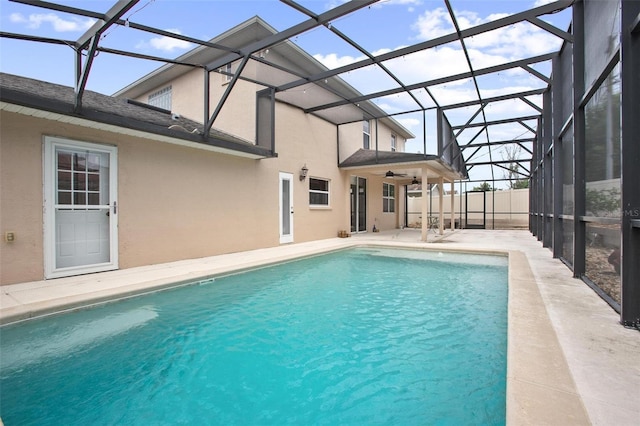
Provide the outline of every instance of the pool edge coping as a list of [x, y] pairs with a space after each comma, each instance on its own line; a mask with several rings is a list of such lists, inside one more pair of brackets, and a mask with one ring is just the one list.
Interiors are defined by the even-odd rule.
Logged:
[[524, 251], [508, 250], [509, 264], [507, 370], [507, 408], [506, 425], [539, 425], [546, 424], [583, 425], [592, 424], [582, 398], [578, 391], [566, 358], [550, 318], [536, 279], [531, 269], [529, 261]]

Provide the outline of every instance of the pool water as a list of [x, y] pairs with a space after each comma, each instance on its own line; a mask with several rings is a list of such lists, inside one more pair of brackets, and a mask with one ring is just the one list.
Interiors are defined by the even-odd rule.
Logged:
[[372, 248], [360, 248], [323, 255], [202, 282], [79, 311], [3, 327], [0, 331], [0, 416], [6, 425], [145, 425], [152, 424], [294, 425], [441, 424], [505, 424], [507, 316], [507, 261], [505, 257]]

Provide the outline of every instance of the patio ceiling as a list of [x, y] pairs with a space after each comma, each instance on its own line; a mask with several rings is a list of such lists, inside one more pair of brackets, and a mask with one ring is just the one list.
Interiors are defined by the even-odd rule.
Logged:
[[[573, 42], [571, 34], [544, 21], [543, 16], [569, 9], [574, 0], [561, 0], [471, 26], [463, 26], [455, 8], [456, 0], [442, 0], [439, 4], [448, 17], [454, 31], [392, 50], [370, 44], [366, 34], [353, 31], [350, 24], [366, 18], [377, 0], [350, 1], [318, 14], [304, 6], [302, 1], [281, 0], [273, 6], [293, 9], [300, 13], [301, 22], [284, 30], [265, 32], [256, 39], [238, 40], [232, 45], [197, 39], [129, 21], [125, 16], [139, 0], [120, 0], [105, 13], [34, 0], [10, 0], [19, 3], [96, 19], [96, 23], [77, 40], [63, 40], [3, 32], [0, 36], [37, 42], [70, 45], [76, 50], [76, 109], [82, 109], [83, 93], [97, 52], [120, 55], [203, 69], [205, 73], [221, 72], [228, 63], [240, 64], [218, 105], [211, 112], [205, 102], [207, 128], [211, 127], [238, 80], [248, 80], [274, 91], [275, 98], [339, 125], [371, 119], [402, 121], [407, 118], [422, 119], [424, 134], [415, 136], [424, 140], [424, 152], [427, 153], [427, 115], [441, 109], [451, 124], [465, 160], [471, 181], [497, 180], [517, 165], [516, 174], [522, 178], [529, 178], [533, 146], [542, 109], [542, 97], [551, 81], [550, 62], [564, 42]], [[559, 43], [548, 47], [546, 52], [495, 63], [480, 60], [470, 53], [469, 44], [483, 37], [488, 39], [500, 31], [515, 26], [534, 26], [557, 39]], [[198, 50], [215, 52], [214, 58], [203, 56], [199, 62], [185, 55], [175, 60], [138, 54], [133, 46], [128, 49], [115, 49], [104, 46], [100, 36], [112, 26], [120, 26], [198, 44]], [[351, 62], [331, 69], [322, 65], [297, 46], [306, 37], [321, 39], [328, 44], [345, 44], [353, 53]], [[457, 66], [450, 72], [430, 69], [428, 57], [445, 48]], [[538, 83], [530, 87], [512, 87], [508, 78], [492, 78], [498, 76], [508, 76], [518, 72], [528, 74]], [[286, 57], [304, 59], [287, 65], [268, 54], [270, 49], [283, 52], [295, 50], [297, 54]], [[452, 99], [446, 86], [466, 87], [466, 97]], [[358, 77], [365, 74], [377, 84], [360, 85]], [[397, 101], [392, 112], [382, 107], [391, 98]], [[243, 71], [249, 63], [256, 72], [250, 78]], [[407, 64], [421, 63], [425, 69], [408, 69]], [[527, 40], [512, 39], [514, 46]]]

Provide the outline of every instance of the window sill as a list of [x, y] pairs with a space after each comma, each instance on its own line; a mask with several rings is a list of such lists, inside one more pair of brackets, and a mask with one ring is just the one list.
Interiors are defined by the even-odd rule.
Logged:
[[310, 205], [309, 208], [311, 210], [332, 210], [332, 207], [330, 206], [314, 205]]

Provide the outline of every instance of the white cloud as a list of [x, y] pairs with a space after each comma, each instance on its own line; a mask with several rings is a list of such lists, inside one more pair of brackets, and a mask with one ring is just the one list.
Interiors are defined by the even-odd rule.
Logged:
[[88, 18], [86, 19], [77, 18], [63, 19], [54, 13], [38, 14], [31, 14], [27, 17], [19, 13], [12, 13], [10, 16], [10, 21], [14, 23], [23, 24], [32, 29], [39, 28], [44, 24], [47, 23], [51, 24], [55, 32], [80, 32], [88, 30], [96, 21]]
[[422, 125], [422, 121], [414, 118], [396, 118], [397, 121], [407, 128], [418, 128]]
[[527, 22], [519, 23], [481, 34], [465, 39], [465, 43], [468, 49], [482, 49], [484, 54], [489, 54], [498, 56], [502, 56], [504, 60], [513, 60], [547, 53], [560, 47], [562, 40], [556, 37], [536, 26]]
[[453, 25], [448, 13], [442, 8], [438, 8], [433, 10], [427, 11], [420, 15], [415, 23], [411, 27], [411, 29], [417, 32], [417, 38], [423, 40], [430, 40], [450, 33], [454, 31]]
[[[556, 37], [536, 26], [526, 22], [522, 22], [470, 37], [464, 39], [467, 49], [484, 49], [483, 54], [503, 55], [502, 62], [522, 57], [542, 54], [559, 47], [562, 41]], [[430, 40], [454, 32], [455, 30], [448, 12], [443, 7], [423, 12], [411, 28], [417, 33], [416, 38], [420, 40]], [[489, 14], [486, 18], [481, 18], [476, 12], [464, 11], [455, 11], [456, 19], [459, 26], [462, 30], [505, 17], [508, 14], [500, 13]]]
[[374, 3], [374, 6], [379, 6], [379, 7], [391, 5], [407, 5], [411, 7], [415, 5], [421, 5], [423, 1], [419, 0], [385, 0], [387, 1], [383, 1], [376, 3]]
[[[186, 50], [192, 48], [193, 44], [189, 42], [165, 36], [151, 38], [148, 42], [141, 42], [136, 45], [137, 48], [142, 49], [150, 48], [158, 50], [165, 52], [172, 52], [176, 50]], [[182, 34], [180, 30], [174, 29], [169, 29], [165, 31], [177, 34]]]
[[329, 69], [333, 69], [353, 63], [364, 59], [364, 56], [359, 57], [347, 56], [339, 56], [335, 53], [331, 53], [326, 55], [320, 54], [316, 54], [312, 56]]

